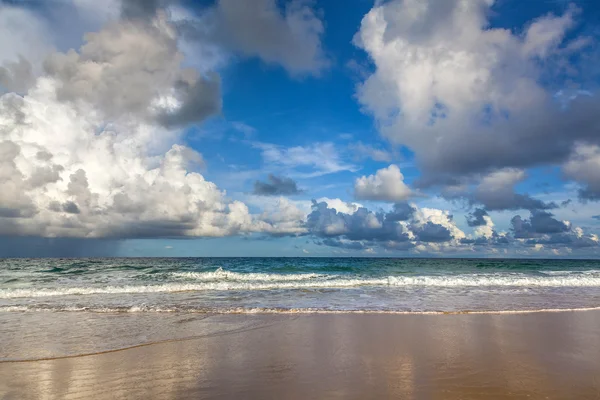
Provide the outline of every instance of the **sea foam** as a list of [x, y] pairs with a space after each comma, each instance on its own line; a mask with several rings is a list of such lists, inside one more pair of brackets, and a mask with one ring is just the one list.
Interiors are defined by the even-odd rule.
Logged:
[[106, 285], [36, 288], [12, 288], [0, 290], [0, 299], [45, 297], [75, 295], [179, 292], [194, 291], [243, 291], [289, 289], [320, 289], [324, 288], [339, 289], [358, 287], [465, 287], [548, 287], [552, 288], [569, 287], [600, 287], [600, 273], [581, 273], [557, 274], [533, 276], [519, 273], [407, 276], [365, 277], [367, 276], [306, 273], [294, 274], [241, 273], [219, 269], [212, 272], [173, 272], [164, 283], [148, 284]]

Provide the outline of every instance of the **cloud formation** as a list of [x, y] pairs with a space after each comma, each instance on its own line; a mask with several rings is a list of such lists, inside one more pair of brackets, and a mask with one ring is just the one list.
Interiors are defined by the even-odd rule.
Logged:
[[511, 228], [509, 233], [496, 231], [494, 222], [485, 210], [477, 209], [467, 216], [468, 225], [474, 229], [471, 233], [467, 233], [458, 227], [453, 217], [448, 211], [432, 208], [420, 208], [413, 204], [403, 203], [395, 204], [390, 212], [375, 212], [363, 207], [358, 208], [355, 213], [349, 214], [334, 209], [323, 202], [314, 201], [306, 225], [308, 233], [318, 238], [317, 244], [349, 250], [361, 250], [377, 248], [387, 251], [407, 251], [413, 254], [499, 254], [516, 256], [544, 252], [554, 255], [564, 252], [568, 255], [571, 251], [584, 248], [596, 252], [600, 247], [600, 241], [596, 235], [588, 233], [567, 221], [558, 221], [551, 213], [544, 211], [532, 211], [529, 218], [524, 219], [518, 214], [511, 219]]
[[[523, 34], [507, 29], [490, 27], [489, 18], [493, 11], [494, 0], [459, 1], [413, 0], [395, 0], [379, 3], [364, 17], [354, 42], [368, 53], [375, 66], [375, 70], [358, 88], [358, 99], [366, 111], [375, 117], [382, 135], [394, 143], [408, 146], [415, 154], [423, 173], [421, 185], [444, 184], [466, 177], [483, 176], [508, 169], [521, 169], [542, 164], [563, 163], [575, 154], [579, 146], [597, 145], [600, 138], [600, 119], [596, 111], [600, 106], [597, 96], [576, 94], [564, 102], [557, 99], [553, 90], [543, 85], [547, 77], [576, 77], [582, 67], [571, 62], [587, 48], [579, 44], [583, 38], [572, 34], [580, 13], [579, 9], [570, 6], [560, 15], [543, 15], [524, 27]], [[503, 200], [493, 208], [540, 208], [530, 198], [515, 196]], [[584, 196], [590, 197], [597, 189], [574, 166], [569, 176], [588, 185]]]
[[216, 5], [205, 13], [198, 21], [184, 21], [179, 24], [181, 30], [186, 37], [192, 40], [207, 41], [239, 54], [249, 57], [259, 57], [264, 63], [281, 65], [293, 76], [310, 74], [317, 75], [329, 67], [330, 62], [322, 46], [322, 38], [325, 27], [311, 1], [293, 0], [285, 3], [282, 10], [275, 0], [256, 0], [252, 1], [218, 0]]
[[[191, 69], [182, 67], [183, 58], [178, 48], [177, 32], [166, 12], [137, 10], [144, 13], [143, 18], [131, 17], [132, 10], [126, 12], [128, 17], [110, 22], [99, 32], [87, 34], [81, 49], [51, 53], [44, 63], [44, 72], [24, 95], [6, 93], [0, 97], [0, 235], [97, 238], [120, 237], [222, 236], [248, 232], [285, 233], [288, 225], [285, 218], [292, 210], [282, 202], [283, 210], [273, 209], [271, 214], [281, 213], [280, 217], [267, 220], [251, 214], [243, 202], [229, 200], [223, 191], [196, 171], [204, 162], [199, 152], [179, 143], [181, 132], [177, 127], [200, 121], [220, 110], [219, 80], [216, 76], [201, 75]], [[293, 232], [299, 232], [297, 226], [290, 226]]]
[[412, 195], [412, 191], [404, 182], [404, 177], [400, 170], [397, 166], [392, 164], [389, 167], [378, 170], [374, 175], [360, 177], [355, 181], [354, 190], [356, 199], [363, 200], [368, 200], [398, 202], [406, 200]]
[[435, 251], [445, 247], [450, 247], [466, 236], [454, 223], [452, 217], [447, 211], [425, 208], [420, 209], [413, 205], [405, 203], [397, 203], [390, 212], [374, 212], [362, 207], [358, 208], [354, 213], [348, 214], [332, 208], [326, 203], [313, 201], [312, 212], [308, 215], [306, 225], [309, 233], [321, 239], [318, 243], [324, 245], [349, 249], [364, 249], [378, 246], [390, 250], [398, 250]]

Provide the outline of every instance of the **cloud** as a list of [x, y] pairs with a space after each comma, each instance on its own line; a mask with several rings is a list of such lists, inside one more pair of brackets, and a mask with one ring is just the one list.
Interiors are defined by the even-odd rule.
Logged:
[[[377, 3], [363, 19], [360, 30], [355, 37], [355, 44], [365, 50], [375, 65], [375, 70], [358, 88], [357, 96], [365, 111], [373, 115], [383, 136], [396, 144], [407, 146], [413, 151], [423, 174], [422, 181], [425, 185], [447, 182], [458, 177], [484, 175], [508, 168], [516, 170], [547, 163], [561, 163], [568, 160], [579, 143], [599, 144], [600, 119], [596, 110], [600, 107], [597, 96], [576, 95], [565, 104], [554, 99], [555, 89], [544, 86], [551, 76], [554, 83], [561, 84], [567, 74], [575, 79], [585, 65], [574, 62], [585, 48], [569, 45], [580, 38], [570, 33], [577, 23], [578, 9], [570, 7], [561, 15], [545, 15], [527, 24], [522, 35], [514, 30], [489, 27], [494, 1], [486, 0], [463, 1], [407, 0], [395, 0]], [[530, 198], [516, 198], [516, 203], [532, 203]], [[534, 208], [538, 206], [525, 204], [518, 207]]]
[[574, 227], [569, 221], [560, 221], [554, 218], [552, 214], [544, 211], [533, 211], [529, 219], [524, 219], [518, 215], [512, 218], [511, 223], [511, 230], [515, 239], [520, 239], [524, 241], [524, 245], [530, 247], [537, 247], [541, 246], [553, 249], [565, 248], [572, 249], [591, 248], [600, 246], [600, 242], [596, 234], [585, 233], [581, 227]]
[[[269, 143], [255, 142], [251, 142], [252, 146], [261, 150], [263, 159], [265, 163], [284, 170], [287, 175], [304, 178], [309, 178], [346, 171], [356, 171], [357, 167], [343, 161], [341, 156], [333, 143], [329, 142], [319, 142], [306, 146], [285, 147]], [[302, 172], [296, 170], [299, 168], [308, 168], [312, 168], [313, 172]]]
[[538, 237], [544, 234], [552, 234], [566, 232], [570, 230], [570, 224], [566, 222], [556, 220], [551, 213], [540, 211], [533, 211], [529, 219], [527, 220], [522, 219], [520, 215], [514, 216], [511, 220], [512, 230], [515, 238], [531, 238]]
[[31, 63], [21, 56], [19, 56], [17, 61], [7, 61], [4, 66], [0, 66], [0, 92], [2, 88], [6, 91], [13, 92], [24, 92], [31, 86], [34, 80], [33, 72]]
[[308, 230], [312, 235], [323, 238], [342, 238], [354, 241], [382, 241], [386, 240], [397, 241], [407, 241], [409, 237], [405, 230], [404, 225], [396, 221], [387, 221], [384, 214], [376, 214], [365, 208], [359, 208], [354, 214], [347, 214], [340, 212], [328, 207], [326, 202], [317, 203], [316, 200], [313, 204], [313, 209], [307, 218], [307, 226]]
[[410, 219], [414, 215], [417, 210], [415, 207], [406, 202], [401, 202], [393, 205], [392, 211], [388, 212], [386, 215], [386, 219], [390, 221], [406, 221]]
[[86, 42], [78, 52], [72, 50], [66, 53], [54, 53], [45, 61], [44, 66], [48, 77], [54, 78], [57, 100], [84, 107], [94, 104], [94, 112], [103, 114], [98, 118], [115, 119], [123, 115], [133, 115], [144, 120], [156, 120], [167, 126], [179, 126], [201, 121], [208, 116], [219, 112], [221, 107], [219, 80], [214, 74], [208, 77], [201, 77], [195, 70], [182, 68], [183, 55], [178, 50], [176, 32], [164, 15], [149, 22], [124, 20], [111, 22], [99, 32], [86, 34]]
[[253, 127], [242, 122], [235, 121], [231, 123], [232, 128], [236, 130], [237, 131], [242, 133], [247, 140], [255, 135], [257, 130]]
[[484, 209], [478, 208], [477, 208], [470, 214], [466, 216], [468, 226], [472, 227], [476, 227], [481, 226], [486, 224], [485, 217], [489, 215], [488, 214]]
[[325, 202], [329, 208], [333, 209], [339, 212], [347, 214], [354, 214], [358, 209], [363, 207], [360, 203], [348, 202], [342, 200], [338, 198], [332, 199], [326, 197], [317, 199], [317, 203]]
[[388, 168], [380, 169], [373, 175], [367, 176], [363, 176], [357, 179], [354, 186], [355, 197], [360, 200], [369, 200], [399, 202], [405, 200], [410, 197], [412, 193], [408, 186], [404, 182], [404, 177], [399, 168], [395, 165], [390, 165]]
[[45, 21], [25, 8], [0, 2], [0, 93], [15, 91], [21, 93], [26, 91], [33, 83], [36, 70], [52, 47], [54, 38], [50, 29]]
[[163, 0], [123, 0], [121, 4], [121, 16], [125, 19], [141, 19], [150, 20], [156, 17], [158, 10], [163, 8], [171, 1]]
[[302, 191], [298, 189], [297, 184], [293, 179], [289, 178], [276, 176], [269, 173], [268, 182], [255, 181], [254, 185], [254, 189], [253, 193], [256, 195], [266, 195], [270, 196], [277, 195], [296, 195], [302, 193]]
[[375, 246], [397, 250], [408, 250], [420, 246], [424, 249], [441, 248], [438, 246], [449, 246], [452, 241], [458, 243], [466, 235], [453, 223], [451, 215], [446, 211], [426, 208], [418, 209], [415, 205], [396, 204], [391, 212], [374, 212], [363, 207], [359, 208], [352, 214], [341, 212], [329, 207], [327, 203], [313, 201], [312, 212], [308, 215], [306, 226], [310, 234], [320, 239], [317, 243], [323, 245], [355, 250], [359, 250]]
[[406, 251], [413, 254], [468, 254], [476, 252], [480, 254], [501, 254], [520, 256], [543, 252], [553, 256], [555, 251], [571, 252], [580, 249], [587, 249], [593, 253], [600, 247], [600, 242], [595, 234], [587, 233], [581, 228], [573, 226], [570, 222], [556, 220], [550, 212], [536, 210], [532, 211], [530, 217], [525, 219], [518, 215], [512, 218], [510, 233], [498, 232], [494, 229], [495, 225], [490, 216], [482, 209], [477, 209], [467, 217], [468, 224], [474, 227], [473, 234], [467, 234], [458, 227], [449, 211], [432, 208], [420, 208], [413, 204], [399, 203], [389, 212], [375, 212], [362, 207], [352, 214], [337, 211], [323, 202], [314, 201], [306, 225], [309, 234], [316, 238], [315, 244], [352, 250], [363, 250], [367, 248], [380, 248], [392, 251]]
[[186, 37], [192, 40], [208, 41], [230, 50], [248, 57], [259, 57], [264, 63], [281, 65], [293, 76], [310, 74], [318, 75], [330, 66], [330, 62], [323, 49], [322, 38], [324, 31], [323, 23], [309, 1], [295, 0], [286, 3], [283, 9], [279, 8], [275, 0], [260, 0], [241, 2], [234, 0], [219, 0], [216, 6], [206, 12], [200, 20], [194, 23], [187, 21], [180, 24], [180, 28]]
[[361, 142], [357, 142], [357, 143], [349, 145], [349, 149], [354, 152], [358, 159], [370, 158], [375, 161], [384, 162], [389, 162], [393, 160], [393, 155], [389, 151], [379, 148], [364, 144]]
[[101, 31], [87, 34], [81, 49], [51, 53], [44, 63], [44, 71], [24, 94], [6, 93], [0, 97], [0, 236], [94, 238], [208, 236], [212, 237], [257, 232], [281, 235], [302, 232], [301, 221], [289, 222], [285, 216], [299, 217], [289, 205], [281, 203], [270, 210], [269, 215], [252, 215], [244, 203], [231, 200], [213, 183], [206, 180], [197, 170], [204, 162], [200, 153], [180, 143], [182, 131], [177, 127], [202, 120], [221, 109], [217, 76], [203, 75], [182, 66], [183, 56], [178, 48], [178, 37], [168, 14], [158, 10], [154, 17], [130, 18], [109, 21]]
[[600, 146], [577, 145], [574, 153], [564, 166], [564, 174], [568, 177], [582, 183], [583, 187], [579, 190], [579, 197], [583, 200], [600, 200]]
[[521, 209], [532, 210], [543, 210], [559, 207], [554, 203], [545, 203], [526, 194], [520, 194], [515, 192], [515, 186], [526, 178], [525, 174], [522, 170], [514, 169], [503, 169], [491, 173], [484, 176], [471, 197], [472, 202], [481, 204], [488, 210], [517, 210]]

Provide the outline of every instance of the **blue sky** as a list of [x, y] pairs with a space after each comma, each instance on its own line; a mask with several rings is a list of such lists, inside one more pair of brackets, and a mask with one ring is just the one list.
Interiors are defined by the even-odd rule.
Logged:
[[[1, 30], [0, 53], [0, 116], [8, 128], [0, 135], [6, 162], [0, 165], [1, 255], [25, 255], [33, 242], [43, 255], [186, 256], [372, 256], [597, 257], [598, 250], [600, 179], [600, 122], [597, 115], [600, 6], [592, 1], [414, 1], [410, 0], [333, 2], [262, 0], [241, 5], [231, 1], [203, 2], [112, 0], [101, 7], [88, 1], [40, 2], [15, 0], [0, 2]], [[11, 110], [18, 110], [27, 122], [24, 126]]]

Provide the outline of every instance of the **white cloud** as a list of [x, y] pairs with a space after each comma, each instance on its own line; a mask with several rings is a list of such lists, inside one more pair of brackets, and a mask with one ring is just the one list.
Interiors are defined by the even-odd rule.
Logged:
[[0, 234], [66, 237], [221, 236], [247, 232], [292, 233], [302, 232], [298, 225], [287, 220], [301, 217], [301, 213], [284, 202], [265, 219], [251, 214], [243, 202], [229, 200], [223, 191], [196, 171], [203, 161], [200, 153], [178, 143], [180, 131], [172, 127], [179, 117], [185, 122], [202, 119], [212, 110], [205, 105], [215, 100], [214, 94], [194, 71], [181, 68], [182, 57], [177, 48], [176, 34], [164, 13], [150, 21], [127, 21], [111, 22], [100, 32], [86, 36], [86, 43], [78, 52], [54, 53], [46, 63], [47, 74], [37, 79], [33, 87], [23, 96], [9, 93], [0, 97]]
[[365, 110], [375, 117], [381, 134], [393, 142], [408, 147], [415, 152], [417, 161], [423, 169], [423, 182], [431, 184], [450, 181], [458, 176], [481, 174], [507, 167], [519, 168], [546, 162], [563, 162], [578, 139], [589, 141], [597, 124], [597, 100], [583, 96], [566, 109], [554, 99], [554, 91], [547, 90], [542, 83], [546, 75], [558, 76], [572, 66], [563, 48], [568, 31], [575, 26], [576, 8], [569, 8], [563, 15], [545, 15], [529, 24], [522, 35], [508, 29], [490, 27], [489, 16], [493, 11], [494, 0], [393, 0], [377, 3], [363, 19], [360, 30], [355, 37], [355, 43], [366, 51], [375, 65], [375, 70], [359, 87], [357, 95]]
[[380, 169], [373, 175], [360, 177], [356, 180], [354, 188], [356, 198], [360, 200], [365, 200], [388, 201], [396, 202], [408, 199], [412, 194], [411, 190], [404, 182], [404, 177], [399, 168], [395, 165], [390, 165], [388, 168]]
[[[338, 212], [349, 214], [354, 214], [360, 207], [364, 207], [359, 203], [351, 202], [347, 202], [337, 198], [333, 199], [324, 197], [316, 200], [318, 202], [325, 202], [329, 208], [335, 209]], [[309, 206], [309, 213], [310, 211], [310, 204]]]
[[[253, 142], [252, 145], [262, 151], [262, 157], [266, 164], [285, 169], [283, 174], [293, 177], [304, 178], [308, 178], [330, 174], [345, 171], [356, 171], [356, 166], [343, 161], [341, 156], [333, 143], [329, 142], [319, 142], [306, 146], [285, 147], [269, 143]], [[303, 172], [297, 170], [300, 168], [306, 168], [306, 166], [314, 170], [311, 172]]]

